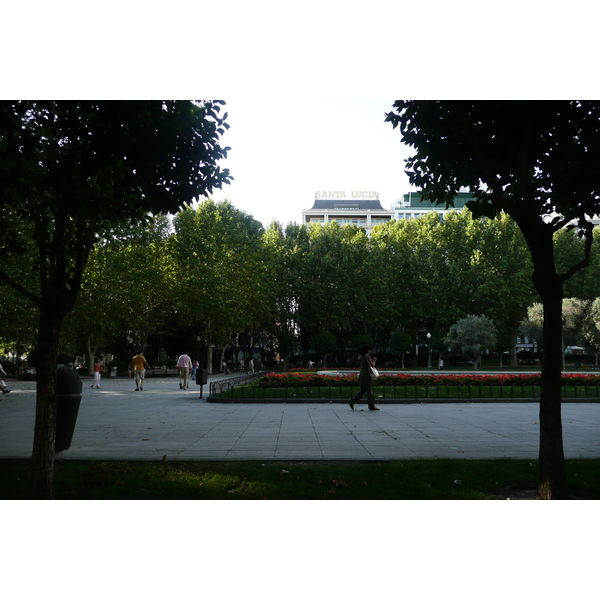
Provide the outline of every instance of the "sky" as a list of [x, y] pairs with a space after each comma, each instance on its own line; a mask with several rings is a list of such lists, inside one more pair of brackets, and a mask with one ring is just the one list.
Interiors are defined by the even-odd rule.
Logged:
[[391, 111], [394, 100], [303, 98], [270, 103], [260, 96], [241, 100], [225, 100], [230, 128], [221, 138], [222, 145], [231, 147], [226, 160], [220, 162], [221, 167], [229, 168], [234, 181], [211, 195], [214, 200], [227, 199], [237, 208], [252, 215], [266, 227], [273, 219], [285, 225], [289, 222], [301, 222], [301, 211], [312, 207], [316, 191], [378, 191], [382, 206], [387, 209], [405, 193], [412, 189], [404, 172], [404, 160], [409, 154], [409, 149], [401, 143], [399, 131], [384, 121], [386, 112]]

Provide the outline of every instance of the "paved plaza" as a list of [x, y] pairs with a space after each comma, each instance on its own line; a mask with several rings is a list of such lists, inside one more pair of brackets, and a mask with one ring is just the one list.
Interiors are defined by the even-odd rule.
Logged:
[[[83, 395], [71, 447], [62, 454], [63, 459], [87, 460], [160, 460], [165, 456], [170, 460], [378, 460], [432, 458], [500, 458], [537, 459], [539, 434], [538, 407], [535, 403], [380, 404], [381, 411], [368, 411], [366, 404], [357, 404], [354, 412], [345, 404], [238, 404], [205, 402], [209, 386], [204, 386], [204, 398], [199, 398], [199, 387], [193, 381], [188, 391], [179, 389], [178, 378], [148, 378], [143, 391], [137, 392], [131, 379], [103, 377], [101, 389], [91, 389], [91, 378], [83, 378]], [[35, 409], [35, 382], [11, 382], [12, 393], [0, 397], [0, 458], [31, 458]], [[565, 458], [600, 458], [600, 403], [569, 403], [562, 406]], [[213, 374], [208, 381], [222, 378]]]

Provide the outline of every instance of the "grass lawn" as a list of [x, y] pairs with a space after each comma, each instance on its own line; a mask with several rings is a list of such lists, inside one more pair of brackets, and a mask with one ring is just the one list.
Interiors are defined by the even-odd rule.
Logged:
[[[55, 498], [63, 500], [142, 500], [146, 499], [243, 500], [261, 499], [276, 500], [402, 500], [475, 500], [534, 497], [538, 473], [537, 462], [509, 459], [487, 460], [466, 460], [438, 459], [369, 462], [313, 461], [280, 462], [276, 461], [196, 462], [100, 461], [58, 461], [55, 466]], [[566, 465], [571, 496], [576, 499], [600, 499], [600, 460], [567, 460]], [[28, 499], [30, 479], [30, 460], [0, 460], [0, 499]]]

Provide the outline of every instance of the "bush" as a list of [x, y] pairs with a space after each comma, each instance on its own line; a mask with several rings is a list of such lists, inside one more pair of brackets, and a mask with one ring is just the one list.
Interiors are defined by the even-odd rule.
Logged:
[[5, 361], [1, 361], [0, 364], [1, 364], [4, 371], [10, 376], [14, 376], [16, 372], [16, 366], [11, 362]]
[[113, 360], [106, 365], [109, 376], [113, 367], [117, 367], [117, 375], [123, 375], [127, 374], [128, 367], [123, 361], [119, 360]]
[[[502, 385], [506, 386], [515, 385], [538, 385], [542, 382], [540, 374], [499, 374], [495, 375], [463, 374], [456, 374], [444, 375], [440, 374], [424, 375], [400, 374], [387, 374], [383, 372], [374, 384], [380, 386], [435, 385]], [[302, 373], [290, 373], [266, 375], [259, 380], [258, 386], [262, 388], [277, 388], [342, 386], [346, 387], [358, 385], [358, 377], [355, 373], [347, 376], [327, 376], [306, 372]], [[581, 385], [585, 384], [594, 385], [600, 380], [599, 376], [589, 375], [563, 374], [562, 379], [562, 385]]]

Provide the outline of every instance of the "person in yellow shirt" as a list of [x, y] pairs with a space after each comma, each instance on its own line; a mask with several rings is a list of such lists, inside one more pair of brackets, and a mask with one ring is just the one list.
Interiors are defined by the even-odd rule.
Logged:
[[132, 362], [132, 368], [134, 372], [134, 377], [136, 385], [136, 391], [143, 390], [143, 383], [145, 376], [145, 369], [150, 367], [149, 366], [144, 356], [144, 354], [142, 350], [137, 355], [133, 357]]

